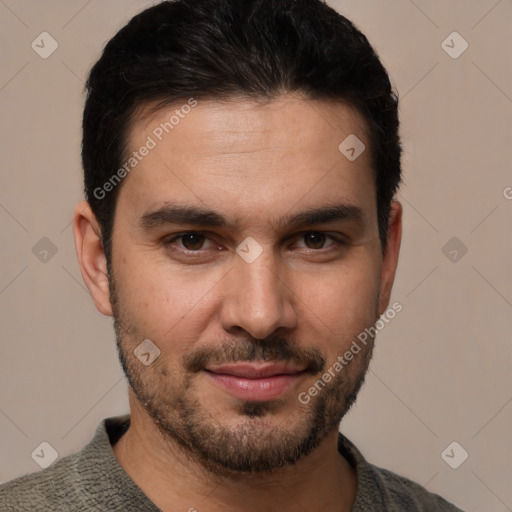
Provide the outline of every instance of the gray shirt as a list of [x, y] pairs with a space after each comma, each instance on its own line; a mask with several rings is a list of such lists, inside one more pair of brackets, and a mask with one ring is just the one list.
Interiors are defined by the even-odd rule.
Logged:
[[[95, 436], [80, 452], [60, 459], [47, 469], [15, 479], [0, 486], [0, 512], [160, 512], [157, 508], [131, 479], [117, 461], [112, 446], [129, 427], [130, 416], [104, 419], [97, 428]], [[339, 434], [338, 449], [357, 470], [358, 486], [353, 512], [415, 512], [419, 511], [438, 512], [463, 512], [439, 496], [428, 492], [421, 486], [403, 477], [368, 463], [356, 447], [343, 435]]]

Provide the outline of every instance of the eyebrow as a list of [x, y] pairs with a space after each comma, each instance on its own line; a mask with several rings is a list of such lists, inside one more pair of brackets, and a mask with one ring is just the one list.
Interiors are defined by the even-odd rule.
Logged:
[[[139, 222], [140, 227], [147, 231], [168, 224], [183, 224], [206, 227], [234, 229], [235, 225], [220, 214], [214, 211], [200, 207], [168, 204], [157, 210], [146, 212], [140, 217]], [[309, 209], [284, 216], [276, 222], [276, 228], [281, 229], [288, 229], [317, 224], [325, 224], [337, 221], [348, 221], [362, 223], [365, 219], [365, 214], [359, 206], [344, 203]]]

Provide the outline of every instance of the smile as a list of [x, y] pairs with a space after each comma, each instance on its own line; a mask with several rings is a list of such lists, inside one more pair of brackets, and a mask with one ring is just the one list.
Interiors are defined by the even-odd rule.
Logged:
[[233, 396], [244, 400], [255, 401], [265, 401], [278, 398], [287, 392], [306, 372], [301, 368], [283, 364], [262, 364], [258, 365], [246, 363], [242, 364], [232, 364], [206, 368], [205, 372], [214, 384]]

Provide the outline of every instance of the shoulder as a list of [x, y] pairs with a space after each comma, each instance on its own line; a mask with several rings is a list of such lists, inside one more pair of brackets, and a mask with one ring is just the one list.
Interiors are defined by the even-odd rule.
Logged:
[[374, 477], [383, 488], [388, 496], [390, 503], [394, 506], [393, 510], [397, 512], [410, 512], [414, 511], [421, 512], [462, 512], [461, 510], [437, 494], [430, 492], [416, 482], [385, 469], [369, 464], [370, 471], [374, 473]]
[[0, 486], [0, 512], [99, 512], [104, 510], [115, 511], [128, 510], [131, 500], [137, 500], [136, 510], [156, 510], [120, 466], [112, 450], [112, 445], [129, 426], [130, 415], [104, 419], [98, 426], [92, 439], [82, 450], [58, 460], [50, 467], [41, 471], [19, 477]]
[[353, 465], [357, 473], [358, 484], [353, 512], [364, 512], [371, 510], [378, 512], [464, 512], [440, 496], [430, 492], [420, 485], [389, 470], [370, 464], [355, 445], [339, 432], [338, 443], [338, 449], [347, 460]]
[[76, 471], [76, 466], [78, 454], [73, 454], [59, 460], [53, 465], [46, 469], [19, 477], [4, 484], [0, 485], [0, 511], [5, 512], [39, 512], [51, 510], [55, 512], [62, 512], [70, 510], [62, 508], [62, 503], [67, 502], [73, 493], [73, 476]]
[[[97, 496], [109, 503], [111, 499], [111, 488], [121, 480], [124, 484], [123, 491], [130, 487], [131, 482], [118, 463], [112, 451], [111, 442], [125, 431], [129, 423], [129, 415], [113, 418], [107, 418], [100, 423], [92, 440], [80, 451], [62, 458], [46, 469], [19, 477], [0, 486], [0, 512], [7, 512], [79, 512], [101, 510]], [[114, 510], [113, 506], [108, 510]]]

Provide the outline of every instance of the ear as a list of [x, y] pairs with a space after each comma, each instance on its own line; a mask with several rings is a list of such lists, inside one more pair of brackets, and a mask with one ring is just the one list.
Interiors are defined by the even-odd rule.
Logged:
[[97, 309], [103, 314], [109, 316], [113, 315], [110, 299], [110, 295], [106, 260], [101, 235], [101, 229], [91, 208], [87, 201], [82, 201], [75, 207], [73, 221], [73, 230], [76, 250], [82, 276], [85, 283], [89, 290]]
[[386, 310], [390, 301], [391, 292], [395, 277], [399, 254], [402, 234], [402, 205], [397, 201], [392, 201], [389, 221], [388, 226], [387, 241], [386, 248], [384, 252], [381, 270], [380, 297], [379, 295], [378, 316], [382, 315]]

